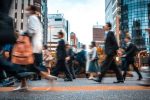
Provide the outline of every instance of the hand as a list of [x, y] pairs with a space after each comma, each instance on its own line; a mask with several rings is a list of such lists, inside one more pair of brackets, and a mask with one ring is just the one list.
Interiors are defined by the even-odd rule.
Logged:
[[126, 57], [126, 55], [121, 56], [124, 57]]
[[66, 61], [70, 60], [70, 57], [66, 57]]

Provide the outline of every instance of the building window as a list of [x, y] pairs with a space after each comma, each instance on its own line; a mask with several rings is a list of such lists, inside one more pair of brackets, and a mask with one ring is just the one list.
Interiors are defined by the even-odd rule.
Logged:
[[23, 23], [21, 23], [21, 30], [23, 30]]
[[17, 12], [15, 12], [15, 18], [17, 18]]
[[28, 0], [28, 7], [30, 4], [30, 0]]
[[17, 9], [18, 0], [15, 0], [15, 9]]

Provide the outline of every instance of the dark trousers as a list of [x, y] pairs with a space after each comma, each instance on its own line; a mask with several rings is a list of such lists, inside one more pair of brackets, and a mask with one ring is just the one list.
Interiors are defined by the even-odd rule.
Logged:
[[57, 76], [58, 76], [59, 72], [64, 71], [64, 72], [66, 76], [66, 78], [71, 79], [72, 79], [72, 76], [69, 69], [66, 65], [66, 64], [65, 60], [58, 60], [56, 65], [53, 71], [52, 70], [52, 75]]
[[102, 67], [101, 74], [99, 78], [101, 79], [99, 80], [102, 80], [108, 70], [111, 69], [115, 72], [116, 76], [118, 81], [122, 81], [123, 79], [123, 77], [120, 70], [116, 64], [115, 60], [113, 56], [107, 56], [105, 60], [102, 65]]
[[126, 60], [124, 66], [124, 71], [123, 75], [124, 79], [125, 80], [127, 72], [129, 68], [129, 65], [133, 65], [131, 66], [133, 67], [135, 72], [138, 74], [139, 78], [142, 78], [142, 76], [138, 68], [135, 66], [134, 61], [131, 62], [131, 61]]
[[74, 68], [72, 62], [68, 62], [66, 66], [67, 68], [67, 70], [68, 68], [73, 79], [74, 78], [75, 80], [76, 77]]

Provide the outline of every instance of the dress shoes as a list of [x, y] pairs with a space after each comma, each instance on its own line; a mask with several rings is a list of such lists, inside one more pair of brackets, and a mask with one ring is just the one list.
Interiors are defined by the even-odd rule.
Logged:
[[70, 82], [74, 80], [67, 78], [64, 79], [65, 82], [69, 82], [70, 80]]
[[116, 84], [119, 83], [124, 83], [124, 81], [122, 80], [120, 81], [112, 82]]

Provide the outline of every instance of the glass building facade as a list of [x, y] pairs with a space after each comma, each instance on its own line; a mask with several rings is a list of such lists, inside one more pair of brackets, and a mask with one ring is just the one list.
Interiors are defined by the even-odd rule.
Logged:
[[145, 31], [145, 29], [150, 27], [150, 0], [121, 0], [121, 30], [123, 34], [127, 32], [129, 32], [132, 37], [132, 41], [135, 43], [140, 50], [145, 50], [146, 48], [149, 52], [150, 50], [150, 41], [149, 37], [148, 32]]

